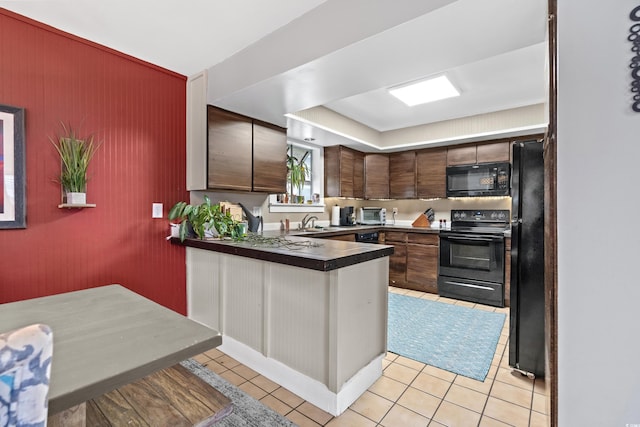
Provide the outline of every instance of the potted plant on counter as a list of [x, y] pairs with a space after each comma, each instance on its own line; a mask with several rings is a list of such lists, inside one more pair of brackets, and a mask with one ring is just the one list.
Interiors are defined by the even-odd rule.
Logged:
[[96, 151], [100, 146], [102, 142], [95, 142], [93, 134], [83, 138], [78, 137], [77, 133], [71, 126], [67, 126], [61, 122], [63, 133], [57, 137], [57, 141], [50, 137], [50, 139], [61, 159], [61, 171], [58, 181], [61, 185], [66, 195], [66, 203], [72, 205], [82, 205], [86, 204], [86, 189], [88, 178], [87, 172], [89, 164]]
[[245, 235], [244, 225], [231, 217], [230, 213], [222, 211], [220, 204], [211, 204], [209, 197], [205, 195], [203, 203], [199, 205], [192, 205], [182, 201], [175, 204], [169, 212], [168, 217], [169, 221], [180, 221], [178, 236], [182, 242], [189, 234], [193, 234], [200, 239], [210, 236], [214, 237], [216, 235], [220, 238], [231, 238], [234, 240], [241, 240]]

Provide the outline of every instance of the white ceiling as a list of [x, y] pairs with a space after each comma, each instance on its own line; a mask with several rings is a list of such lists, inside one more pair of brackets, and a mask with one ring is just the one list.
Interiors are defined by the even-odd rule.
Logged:
[[[188, 76], [209, 69], [209, 103], [288, 127], [292, 138], [315, 137], [322, 146], [346, 142], [332, 133], [286, 120], [283, 115], [321, 105], [380, 132], [542, 103], [545, 99], [546, 0], [208, 0], [194, 0], [179, 3], [168, 0], [33, 0], [11, 1], [0, 0], [0, 6], [63, 30]], [[462, 96], [421, 106], [407, 107], [386, 92], [389, 87], [445, 72], [462, 92]]]

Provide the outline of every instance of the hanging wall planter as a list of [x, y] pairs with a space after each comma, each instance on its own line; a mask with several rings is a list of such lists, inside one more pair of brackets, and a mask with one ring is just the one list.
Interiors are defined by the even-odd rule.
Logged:
[[61, 163], [61, 171], [58, 181], [61, 185], [66, 199], [60, 207], [91, 207], [96, 206], [86, 204], [86, 187], [88, 179], [87, 171], [90, 161], [102, 142], [95, 142], [93, 135], [80, 138], [74, 129], [61, 123], [63, 132], [55, 140], [51, 138], [51, 141], [60, 157]]
[[85, 205], [86, 203], [86, 192], [66, 192], [66, 200], [67, 204], [74, 205]]

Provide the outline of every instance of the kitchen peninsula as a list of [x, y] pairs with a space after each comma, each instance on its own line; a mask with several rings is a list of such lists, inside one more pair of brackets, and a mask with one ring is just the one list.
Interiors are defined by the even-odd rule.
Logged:
[[187, 279], [187, 317], [217, 330], [223, 335], [222, 351], [333, 415], [339, 415], [382, 375], [382, 360], [386, 352], [388, 256], [394, 252], [391, 246], [318, 239], [287, 235], [285, 244], [269, 244], [246, 241], [238, 242], [222, 240], [172, 239], [172, 243], [186, 245]]

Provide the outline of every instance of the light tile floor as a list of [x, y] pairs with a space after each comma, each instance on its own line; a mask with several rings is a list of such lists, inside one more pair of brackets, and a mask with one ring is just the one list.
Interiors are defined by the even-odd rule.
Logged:
[[493, 311], [505, 312], [507, 316], [490, 370], [484, 382], [471, 379], [391, 353], [386, 354], [383, 364], [383, 376], [375, 383], [339, 417], [334, 417], [218, 350], [214, 349], [195, 357], [197, 361], [273, 409], [301, 427], [312, 427], [323, 426], [336, 427], [347, 426], [351, 427], [474, 426], [488, 427], [499, 426], [526, 426], [535, 427], [548, 425], [546, 390], [543, 378], [533, 380], [512, 371], [508, 364], [508, 335], [509, 327], [508, 308], [497, 308], [439, 297], [437, 295], [390, 287], [390, 292], [398, 293]]

